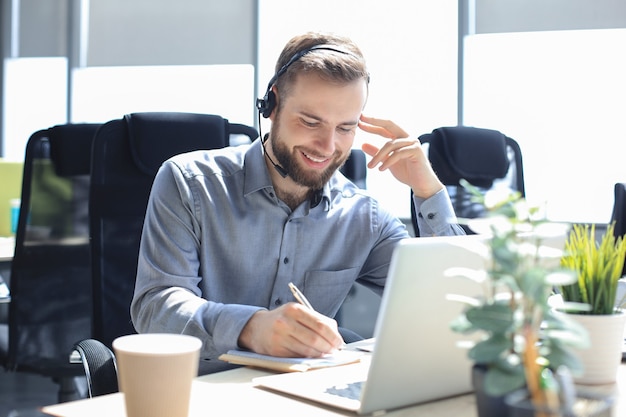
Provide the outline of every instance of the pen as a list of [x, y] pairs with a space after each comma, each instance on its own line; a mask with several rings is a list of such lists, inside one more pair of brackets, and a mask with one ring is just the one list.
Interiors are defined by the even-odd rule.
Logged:
[[298, 302], [303, 305], [312, 310], [314, 310], [314, 309], [310, 303], [301, 291], [291, 282], [290, 281], [288, 285], [293, 295]]
[[[293, 295], [297, 301], [301, 304], [314, 311], [315, 311], [311, 304], [310, 303], [301, 291], [291, 282], [289, 282], [288, 285]], [[338, 349], [343, 350], [346, 346], [344, 342]]]

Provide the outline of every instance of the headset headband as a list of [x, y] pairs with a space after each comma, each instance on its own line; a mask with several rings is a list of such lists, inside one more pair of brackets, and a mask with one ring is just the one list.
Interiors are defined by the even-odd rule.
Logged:
[[325, 50], [332, 51], [347, 55], [356, 56], [350, 52], [340, 49], [335, 46], [327, 44], [320, 44], [300, 51], [293, 55], [288, 62], [281, 67], [270, 80], [268, 84], [267, 89], [263, 98], [256, 101], [256, 106], [260, 113], [264, 118], [268, 118], [271, 114], [276, 104], [276, 99], [274, 93], [272, 92], [272, 88], [279, 77], [285, 73], [292, 64], [300, 59], [305, 55], [311, 52], [319, 50]]

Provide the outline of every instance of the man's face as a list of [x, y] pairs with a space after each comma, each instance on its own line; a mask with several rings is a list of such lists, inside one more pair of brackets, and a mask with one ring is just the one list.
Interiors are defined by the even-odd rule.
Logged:
[[273, 115], [273, 122], [271, 142], [273, 152], [279, 165], [286, 169], [292, 180], [301, 185], [314, 189], [321, 189], [334, 173], [347, 159], [354, 140], [359, 118], [366, 102], [367, 92], [365, 80], [360, 79], [348, 84], [338, 84], [323, 80], [314, 74], [301, 74], [296, 79], [288, 95], [279, 96], [282, 101]]

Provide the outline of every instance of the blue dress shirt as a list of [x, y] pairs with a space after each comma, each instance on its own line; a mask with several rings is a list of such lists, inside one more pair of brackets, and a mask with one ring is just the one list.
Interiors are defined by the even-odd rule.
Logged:
[[[236, 348], [241, 330], [253, 314], [260, 309], [271, 309], [294, 300], [288, 286], [291, 281], [302, 291], [317, 311], [334, 318], [355, 280], [382, 294], [393, 248], [398, 241], [409, 236], [403, 223], [379, 206], [376, 200], [337, 172], [325, 187], [317, 205], [307, 200], [293, 211], [276, 197], [265, 162], [261, 142], [257, 139], [253, 144], [208, 151], [198, 151], [176, 156], [165, 162], [155, 178], [146, 214], [140, 251], [135, 292], [131, 307], [131, 314], [135, 328], [140, 332], [172, 332], [194, 335], [204, 341], [201, 357], [200, 374], [222, 369], [225, 365], [215, 358], [228, 350]], [[420, 227], [423, 236], [461, 234], [448, 196], [445, 190], [426, 200], [416, 199], [416, 207], [422, 213]]]

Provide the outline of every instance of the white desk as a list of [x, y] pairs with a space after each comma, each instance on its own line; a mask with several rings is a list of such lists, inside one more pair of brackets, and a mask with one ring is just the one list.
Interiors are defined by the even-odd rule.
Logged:
[[[199, 377], [194, 382], [189, 417], [203, 417], [222, 414], [227, 411], [227, 415], [240, 416], [270, 417], [295, 416], [304, 417], [355, 416], [355, 414], [336, 410], [305, 401], [253, 387], [251, 382], [252, 378], [269, 374], [269, 372], [248, 368], [241, 368]], [[125, 417], [123, 394], [117, 393], [104, 396], [45, 407], [44, 412], [60, 417]], [[400, 417], [428, 416], [433, 417], [477, 417], [473, 395], [464, 395], [448, 399], [405, 408], [389, 412], [385, 416]], [[611, 392], [617, 388], [621, 393], [612, 416], [621, 417], [626, 416], [626, 363], [620, 367], [618, 386], [601, 387]]]

